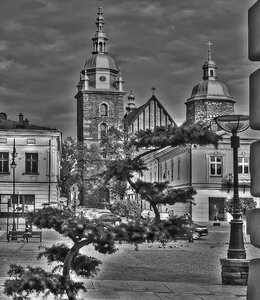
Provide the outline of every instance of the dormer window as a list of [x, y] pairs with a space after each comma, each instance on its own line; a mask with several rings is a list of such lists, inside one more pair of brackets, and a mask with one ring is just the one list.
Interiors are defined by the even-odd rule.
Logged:
[[108, 116], [108, 105], [104, 103], [100, 105], [100, 116]]

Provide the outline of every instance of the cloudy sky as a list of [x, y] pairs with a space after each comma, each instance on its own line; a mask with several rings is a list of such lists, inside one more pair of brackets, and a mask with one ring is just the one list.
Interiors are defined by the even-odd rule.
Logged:
[[[236, 101], [236, 113], [248, 113], [248, 75], [258, 67], [257, 63], [250, 62], [247, 57], [247, 10], [256, 2], [254, 0], [102, 0], [102, 6], [106, 23], [104, 29], [108, 38], [108, 51], [121, 69], [125, 83], [124, 87], [128, 95], [132, 89], [138, 106], [148, 100], [152, 93], [151, 88], [156, 87], [155, 94], [178, 124], [185, 120], [185, 101], [190, 95], [192, 89], [202, 78], [202, 66], [207, 56], [207, 41], [212, 41], [212, 58], [218, 65], [218, 78], [228, 85], [230, 93]], [[72, 136], [76, 137], [76, 102], [74, 98], [80, 72], [92, 51], [92, 38], [96, 29], [95, 21], [100, 0], [0, 0], [0, 111], [7, 113], [8, 118], [17, 120], [20, 112], [33, 124], [55, 127], [63, 132], [63, 137]]]

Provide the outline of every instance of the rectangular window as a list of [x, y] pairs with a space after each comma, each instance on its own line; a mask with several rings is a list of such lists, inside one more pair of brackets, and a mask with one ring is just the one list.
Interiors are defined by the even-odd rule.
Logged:
[[238, 160], [238, 173], [241, 174], [249, 174], [249, 158], [247, 157], [239, 157]]
[[172, 160], [171, 165], [171, 180], [175, 179], [174, 178], [174, 163]]
[[0, 152], [0, 173], [8, 173], [9, 171], [9, 153], [7, 152]]
[[7, 138], [0, 138], [0, 143], [7, 143]]
[[177, 168], [177, 179], [180, 179], [181, 165], [181, 161], [179, 158]]
[[36, 139], [27, 139], [27, 144], [36, 144]]
[[38, 173], [38, 153], [26, 153], [25, 164], [25, 173], [30, 174], [34, 174]]
[[210, 156], [210, 176], [222, 176], [222, 156]]

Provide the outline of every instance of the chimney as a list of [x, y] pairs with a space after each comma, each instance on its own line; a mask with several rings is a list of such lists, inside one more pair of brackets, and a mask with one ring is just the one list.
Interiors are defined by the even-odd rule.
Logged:
[[19, 115], [19, 123], [23, 123], [23, 114], [21, 112]]
[[0, 115], [0, 119], [7, 120], [7, 114], [3, 112], [1, 112]]

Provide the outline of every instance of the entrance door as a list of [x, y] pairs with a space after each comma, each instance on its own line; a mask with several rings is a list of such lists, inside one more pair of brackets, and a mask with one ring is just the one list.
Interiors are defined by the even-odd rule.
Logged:
[[217, 197], [209, 197], [209, 220], [212, 221], [225, 221], [225, 214], [224, 207], [225, 199], [227, 198]]

